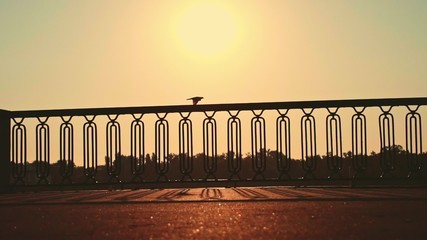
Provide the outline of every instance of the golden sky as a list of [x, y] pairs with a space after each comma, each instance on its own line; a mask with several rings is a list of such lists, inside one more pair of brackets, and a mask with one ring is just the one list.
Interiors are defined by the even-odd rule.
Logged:
[[188, 104], [186, 98], [198, 95], [206, 97], [202, 103], [258, 102], [273, 101], [426, 96], [427, 72], [425, 65], [427, 61], [427, 1], [341, 1], [337, 0], [311, 1], [260, 0], [200, 1], [165, 0], [161, 1], [64, 0], [17, 1], [0, 0], [0, 108], [9, 110], [125, 106], [165, 105]]
[[[339, 0], [308, 1], [294, 0], [223, 0], [206, 1], [164, 0], [160, 1], [122, 0], [48, 0], [28, 1], [0, 0], [0, 109], [12, 110], [142, 106], [191, 104], [185, 99], [195, 96], [204, 96], [203, 104], [334, 99], [414, 97], [427, 97], [427, 1], [421, 0], [398, 1], [394, 0], [345, 1]], [[293, 111], [293, 157], [299, 157], [299, 122], [302, 112]], [[371, 119], [369, 130], [369, 150], [378, 151], [378, 132], [377, 119]], [[219, 113], [219, 152], [225, 152], [226, 113]], [[278, 115], [274, 112], [269, 115], [267, 147], [273, 149], [275, 144], [274, 120]], [[200, 144], [202, 114], [195, 121], [195, 153], [203, 151]], [[153, 152], [153, 126], [155, 119], [148, 116], [147, 152]], [[321, 110], [318, 151], [324, 153], [324, 119], [326, 112]], [[350, 150], [350, 123], [347, 117], [343, 124], [345, 131], [343, 151]], [[54, 155], [51, 160], [58, 160], [58, 126], [52, 124], [52, 130]], [[396, 121], [398, 144], [404, 143], [403, 117]], [[250, 151], [250, 131], [245, 121], [243, 154]], [[99, 140], [100, 163], [104, 154], [104, 140]], [[174, 123], [170, 139], [176, 143], [177, 125]], [[76, 158], [81, 160], [82, 150], [79, 143], [76, 148]], [[30, 146], [28, 160], [34, 159], [34, 147]], [[35, 131], [31, 129], [27, 138], [33, 141]], [[124, 143], [123, 154], [129, 154], [128, 143]], [[178, 152], [176, 144], [171, 144], [171, 152]], [[81, 129], [76, 131], [76, 139], [81, 139]], [[254, 115], [244, 113], [242, 118], [248, 119]], [[104, 130], [105, 117], [98, 126]], [[128, 127], [124, 126], [123, 134], [128, 134]], [[35, 125], [34, 119], [26, 122]], [[378, 117], [379, 109], [372, 115]]]

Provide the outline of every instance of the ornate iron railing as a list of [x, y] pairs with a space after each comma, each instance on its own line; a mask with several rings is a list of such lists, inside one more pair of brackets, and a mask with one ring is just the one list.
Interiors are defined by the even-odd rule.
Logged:
[[[165, 186], [172, 184], [182, 184], [202, 186], [223, 186], [271, 184], [275, 185], [290, 184], [337, 184], [361, 182], [377, 184], [390, 180], [394, 184], [423, 183], [427, 173], [423, 165], [427, 156], [423, 149], [423, 124], [421, 114], [427, 102], [427, 98], [401, 98], [395, 99], [344, 100], [201, 105], [78, 109], [26, 111], [0, 111], [0, 181], [3, 190], [34, 186], [41, 187], [125, 186], [142, 187]], [[380, 112], [369, 119], [376, 119], [379, 136], [379, 153], [369, 153], [368, 135], [376, 130], [368, 129], [367, 112], [371, 108]], [[402, 147], [396, 143], [396, 128], [403, 129]], [[178, 126], [178, 135], [172, 140], [171, 126]], [[219, 126], [226, 127], [225, 136], [220, 139]], [[344, 153], [343, 141], [349, 142], [350, 150]], [[245, 156], [241, 147], [247, 145], [251, 151]], [[319, 132], [323, 133], [325, 141], [319, 144]], [[104, 129], [98, 121], [101, 117], [106, 121]], [[319, 146], [324, 144], [324, 155], [319, 154]], [[172, 153], [170, 147], [178, 145], [177, 153]], [[295, 148], [300, 150], [299, 156], [291, 155]], [[405, 123], [396, 127], [396, 117]], [[52, 163], [52, 155], [58, 155], [58, 162]], [[220, 154], [219, 143], [224, 143], [224, 151]], [[29, 140], [30, 133], [35, 135], [35, 143]], [[99, 156], [105, 156], [105, 164], [100, 163]], [[241, 137], [245, 130], [251, 139]], [[124, 154], [123, 146], [130, 150], [129, 155]], [[150, 144], [154, 150], [151, 155], [147, 148]], [[194, 118], [200, 119], [200, 125], [194, 124]], [[78, 145], [82, 146], [78, 157], [76, 149]], [[171, 116], [180, 118], [175, 121], [167, 118]], [[200, 153], [195, 153], [196, 146], [202, 149]], [[302, 116], [290, 116], [298, 111]], [[317, 116], [316, 112], [322, 112], [325, 116]], [[292, 126], [291, 122], [299, 122], [298, 126]], [[103, 140], [105, 149], [99, 150]], [[123, 138], [124, 132], [129, 135], [128, 139]], [[245, 112], [252, 116], [241, 117]], [[321, 122], [325, 123], [324, 128], [319, 128]], [[274, 139], [268, 146], [267, 139]], [[35, 159], [28, 159], [30, 152]], [[52, 135], [55, 130], [59, 139]], [[54, 142], [59, 150], [52, 148]], [[151, 127], [153, 135], [147, 133]], [[199, 128], [199, 135], [193, 130]], [[105, 137], [100, 139], [100, 131]], [[154, 118], [150, 124], [148, 118]], [[269, 132], [267, 126], [274, 131]]]

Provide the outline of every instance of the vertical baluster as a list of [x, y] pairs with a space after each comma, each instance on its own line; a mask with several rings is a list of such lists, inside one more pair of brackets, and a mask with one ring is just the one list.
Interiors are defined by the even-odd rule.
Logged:
[[228, 165], [228, 169], [231, 174], [228, 180], [232, 180], [236, 176], [240, 180], [241, 178], [239, 174], [241, 169], [242, 156], [241, 149], [241, 122], [238, 117], [239, 111], [233, 115], [229, 110], [230, 118], [228, 119], [227, 130], [227, 151]]
[[133, 113], [132, 115], [134, 119], [131, 124], [131, 169], [133, 176], [132, 180], [133, 182], [137, 177], [142, 183], [143, 179], [141, 176], [145, 169], [145, 129], [143, 121], [141, 121], [143, 115], [142, 113], [140, 117], [136, 117]]
[[252, 155], [251, 153], [252, 161], [252, 168], [255, 173], [253, 179], [255, 180], [259, 175], [264, 181], [265, 179], [264, 172], [266, 168], [266, 142], [265, 119], [261, 116], [263, 112], [262, 110], [260, 114], [256, 114], [255, 111], [252, 111], [255, 116], [251, 119], [251, 145]]
[[352, 178], [355, 179], [366, 172], [368, 166], [367, 163], [367, 134], [366, 117], [363, 113], [366, 107], [359, 111], [355, 108], [353, 108], [355, 113], [352, 117], [352, 156], [351, 154], [352, 160], [352, 166], [356, 173]]
[[106, 164], [107, 172], [110, 177], [109, 182], [111, 182], [114, 178], [118, 182], [120, 182], [119, 176], [121, 169], [121, 157], [122, 159], [121, 150], [121, 134], [120, 125], [117, 121], [119, 115], [112, 117], [108, 114], [109, 121], [106, 126]]
[[84, 116], [86, 121], [83, 126], [83, 144], [84, 174], [86, 178], [86, 182], [91, 181], [94, 183], [98, 183], [95, 178], [97, 171], [98, 154], [97, 149], [97, 126], [94, 121], [96, 117], [95, 115], [91, 120], [88, 116]]
[[59, 163], [60, 167], [60, 173], [62, 177], [61, 183], [68, 181], [71, 185], [72, 181], [71, 177], [73, 176], [74, 165], [74, 135], [73, 126], [70, 122], [72, 118], [71, 116], [67, 121], [63, 116], [61, 118], [63, 122], [60, 126], [60, 159]]
[[316, 131], [316, 125], [314, 116], [312, 115], [313, 109], [309, 112], [307, 112], [302, 108], [304, 115], [301, 119], [301, 141], [302, 163], [302, 169], [306, 172], [303, 178], [307, 178], [309, 176], [315, 178], [314, 172], [317, 166], [317, 158], [318, 158], [317, 154]]
[[217, 168], [217, 128], [216, 121], [214, 118], [215, 112], [211, 115], [209, 115], [205, 112], [206, 117], [203, 122], [203, 148], [204, 166], [204, 170], [207, 175], [205, 179], [206, 181], [209, 177], [213, 177], [217, 182], [217, 178], [215, 175]]
[[337, 112], [339, 108], [333, 111], [327, 108], [329, 114], [326, 119], [326, 145], [327, 147], [326, 152], [328, 169], [332, 172], [329, 177], [330, 179], [336, 176], [342, 178], [340, 171], [342, 170], [342, 160], [343, 162], [342, 153], [342, 148], [341, 119]]
[[379, 117], [380, 142], [380, 161], [381, 173], [380, 178], [383, 178], [387, 174], [394, 170], [395, 166], [395, 160], [396, 148], [394, 134], [394, 117], [390, 112], [392, 108], [391, 106], [388, 110], [383, 109], [383, 107], [380, 107], [382, 113]]
[[26, 126], [23, 124], [24, 118], [19, 120], [12, 118], [14, 125], [12, 128], [12, 139], [11, 143], [12, 147], [11, 157], [12, 161], [12, 176], [15, 180], [15, 184], [22, 183], [20, 184], [25, 184], [25, 180], [27, 164], [27, 141]]
[[37, 178], [39, 179], [38, 184], [44, 183], [49, 185], [49, 179], [48, 181], [50, 166], [50, 138], [49, 127], [46, 123], [49, 118], [47, 117], [44, 121], [40, 118], [37, 118], [39, 122], [36, 127], [36, 170]]
[[194, 160], [193, 151], [193, 145], [192, 120], [188, 119], [191, 113], [186, 116], [180, 112], [182, 118], [179, 122], [179, 157], [180, 169], [182, 176], [181, 181], [184, 181], [187, 176], [192, 182], [193, 180], [191, 174], [193, 170], [193, 158]]
[[287, 109], [285, 113], [281, 113], [278, 109], [279, 116], [276, 120], [276, 136], [277, 158], [277, 168], [279, 172], [278, 179], [282, 179], [284, 175], [289, 179], [291, 178], [288, 172], [289, 172], [291, 164], [291, 142], [290, 123], [290, 119], [286, 116], [289, 110]]
[[169, 125], [166, 119], [167, 113], [162, 117], [156, 113], [158, 119], [155, 124], [155, 144], [156, 166], [156, 171], [158, 175], [157, 182], [162, 178], [168, 181], [168, 179], [166, 175], [169, 169], [170, 160], [169, 159]]
[[406, 158], [408, 166], [409, 173], [407, 178], [411, 178], [415, 176], [420, 175], [422, 168], [422, 126], [421, 115], [417, 112], [420, 106], [417, 106], [413, 111], [408, 105], [407, 107], [409, 111], [406, 115], [405, 122], [406, 144]]

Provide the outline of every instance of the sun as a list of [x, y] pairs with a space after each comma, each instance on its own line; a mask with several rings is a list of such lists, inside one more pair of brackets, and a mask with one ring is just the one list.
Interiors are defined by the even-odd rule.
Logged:
[[183, 9], [177, 18], [175, 32], [177, 40], [182, 47], [187, 51], [191, 51], [192, 53], [207, 56], [222, 54], [232, 47], [237, 37], [237, 23], [231, 11], [225, 6], [214, 1], [212, 2], [198, 2]]

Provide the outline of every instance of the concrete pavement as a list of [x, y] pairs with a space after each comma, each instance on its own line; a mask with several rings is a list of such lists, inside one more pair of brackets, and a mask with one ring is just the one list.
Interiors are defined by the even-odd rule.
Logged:
[[374, 188], [360, 189], [338, 188], [299, 188], [269, 187], [265, 188], [160, 189], [146, 190], [98, 191], [20, 193], [0, 195], [0, 239], [425, 239], [427, 235], [427, 189], [411, 188]]
[[368, 201], [377, 200], [427, 200], [427, 188], [335, 188], [337, 187], [311, 188], [275, 187], [259, 187], [257, 188], [214, 188], [158, 189], [120, 190], [110, 191], [106, 190], [47, 192], [30, 192], [0, 195], [0, 205], [29, 205], [52, 204], [63, 204], [118, 203], [123, 204], [163, 202], [199, 202], [222, 201], [324, 201], [333, 200], [359, 201], [364, 200]]

